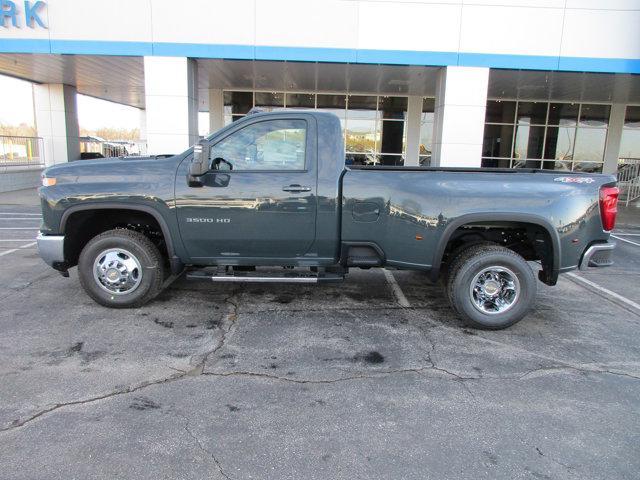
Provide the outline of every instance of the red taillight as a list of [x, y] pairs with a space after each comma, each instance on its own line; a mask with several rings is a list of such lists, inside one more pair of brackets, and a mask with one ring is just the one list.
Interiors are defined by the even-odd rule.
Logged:
[[601, 217], [603, 228], [606, 231], [610, 231], [614, 229], [617, 212], [617, 207], [619, 192], [618, 187], [601, 187], [599, 200]]

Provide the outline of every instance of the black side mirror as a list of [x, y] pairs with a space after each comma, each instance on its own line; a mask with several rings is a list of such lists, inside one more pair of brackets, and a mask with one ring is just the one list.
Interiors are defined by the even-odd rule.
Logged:
[[197, 187], [201, 187], [203, 184], [201, 177], [209, 170], [209, 159], [210, 147], [208, 141], [203, 139], [193, 146], [193, 158], [189, 166], [187, 178], [189, 186]]

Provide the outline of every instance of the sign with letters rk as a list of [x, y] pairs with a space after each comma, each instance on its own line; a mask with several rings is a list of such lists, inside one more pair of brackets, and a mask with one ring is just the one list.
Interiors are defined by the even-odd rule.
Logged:
[[40, 15], [43, 9], [47, 4], [43, 1], [34, 1], [26, 0], [22, 3], [25, 9], [21, 10], [19, 5], [16, 5], [16, 2], [9, 0], [0, 0], [0, 26], [7, 28], [12, 27], [19, 28], [24, 25], [32, 29], [37, 27], [44, 28], [48, 28], [43, 21]]

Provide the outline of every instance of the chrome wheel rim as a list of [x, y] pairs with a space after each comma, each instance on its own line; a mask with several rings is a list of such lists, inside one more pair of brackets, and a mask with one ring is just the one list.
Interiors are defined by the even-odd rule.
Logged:
[[134, 291], [140, 284], [142, 279], [143, 273], [141, 265], [137, 258], [128, 251], [118, 248], [113, 248], [102, 251], [96, 258], [93, 269], [94, 278], [99, 287], [111, 294], [120, 295], [128, 294]]
[[516, 274], [511, 270], [505, 267], [499, 266], [493, 266], [482, 269], [472, 280], [469, 291], [472, 305], [478, 310], [484, 314], [492, 315], [504, 313], [512, 308], [516, 303], [520, 294], [520, 283]]

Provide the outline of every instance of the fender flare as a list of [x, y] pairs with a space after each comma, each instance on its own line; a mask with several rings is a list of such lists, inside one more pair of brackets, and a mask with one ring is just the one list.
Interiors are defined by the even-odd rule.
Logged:
[[171, 234], [167, 223], [163, 216], [158, 211], [152, 207], [147, 205], [134, 204], [110, 202], [97, 202], [88, 204], [76, 205], [69, 208], [62, 214], [60, 225], [60, 232], [64, 234], [69, 217], [74, 213], [81, 211], [96, 210], [128, 210], [141, 212], [149, 214], [158, 222], [165, 240], [169, 258], [175, 257], [175, 251]]
[[470, 223], [500, 221], [504, 221], [534, 224], [543, 228], [548, 234], [551, 240], [552, 258], [552, 271], [549, 272], [548, 279], [552, 285], [555, 284], [560, 268], [561, 247], [559, 235], [550, 222], [543, 217], [532, 214], [501, 212], [490, 212], [486, 213], [475, 213], [463, 215], [454, 219], [444, 229], [434, 253], [430, 275], [431, 280], [435, 282], [438, 278], [444, 252], [449, 241], [455, 230], [464, 225]]

